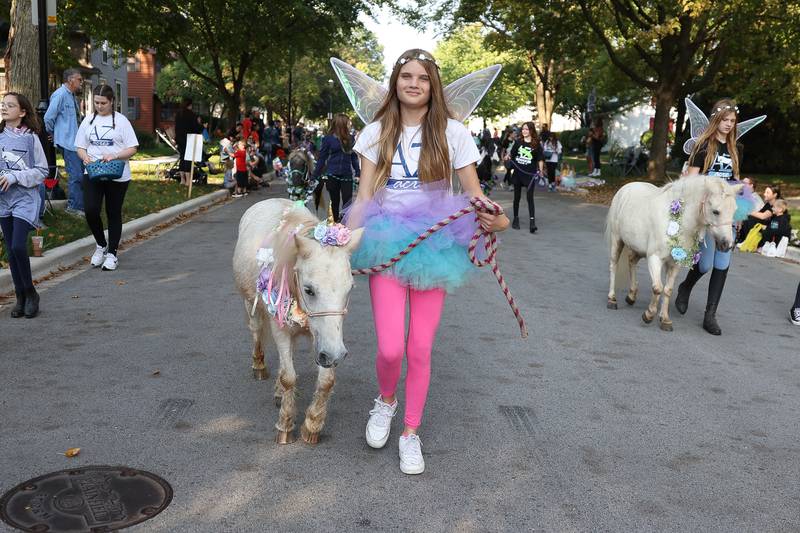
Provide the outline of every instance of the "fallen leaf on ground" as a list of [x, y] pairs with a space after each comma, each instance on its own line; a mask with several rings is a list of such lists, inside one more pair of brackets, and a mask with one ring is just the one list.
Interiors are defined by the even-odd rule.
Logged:
[[80, 453], [81, 448], [71, 448], [64, 452], [64, 456], [71, 458], [74, 457], [78, 456]]
[[115, 283], [119, 286], [126, 285], [127, 283], [127, 282], [123, 280], [119, 280]]

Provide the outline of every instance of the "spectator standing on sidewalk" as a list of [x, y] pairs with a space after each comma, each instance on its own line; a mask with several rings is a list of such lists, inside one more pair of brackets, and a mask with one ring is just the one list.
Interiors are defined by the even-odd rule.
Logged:
[[550, 192], [556, 191], [556, 171], [562, 156], [562, 146], [556, 133], [552, 132], [548, 132], [547, 140], [543, 141], [543, 155], [547, 172], [548, 184], [548, 188]]
[[[105, 271], [115, 271], [118, 265], [117, 253], [122, 231], [122, 208], [131, 177], [129, 160], [138, 150], [138, 141], [132, 126], [125, 115], [114, 111], [115, 93], [110, 86], [104, 84], [96, 87], [93, 91], [94, 114], [85, 118], [79, 127], [75, 142], [80, 157], [84, 164], [100, 161], [106, 162], [123, 161], [124, 165], [119, 178], [96, 179], [87, 174], [83, 182], [86, 206], [86, 221], [96, 241], [96, 248], [89, 263], [94, 267], [101, 267]], [[108, 225], [108, 240], [105, 236], [101, 214], [103, 199], [105, 203]]]
[[543, 151], [533, 122], [527, 122], [522, 125], [520, 137], [513, 145], [507, 157], [511, 164], [511, 182], [514, 187], [512, 229], [520, 229], [519, 214], [519, 208], [521, 197], [521, 190], [525, 187], [529, 214], [529, 233], [535, 233], [538, 229], [535, 220], [535, 212], [534, 191], [536, 184], [536, 178], [544, 173]]
[[180, 161], [179, 170], [182, 185], [188, 186], [191, 179], [191, 161], [184, 159], [186, 148], [188, 134], [202, 134], [202, 125], [199, 123], [197, 115], [192, 110], [193, 103], [191, 98], [186, 97], [182, 100], [180, 109], [176, 115], [175, 122], [175, 140], [178, 147]]
[[[29, 100], [21, 94], [9, 92], [2, 99], [0, 130], [0, 144], [3, 148], [0, 160], [0, 222], [10, 270], [16, 294], [16, 303], [11, 312], [12, 318], [33, 318], [39, 313], [39, 296], [34, 288], [27, 246], [28, 235], [39, 223], [39, 211], [42, 201], [37, 188], [48, 174], [48, 163], [38, 135], [40, 128], [39, 120]], [[7, 158], [6, 153], [14, 154]]]
[[51, 95], [49, 105], [44, 117], [44, 128], [52, 138], [55, 145], [61, 149], [68, 178], [68, 198], [66, 212], [79, 216], [84, 216], [84, 195], [82, 185], [84, 166], [76, 151], [75, 138], [81, 119], [80, 108], [76, 99], [75, 95], [80, 89], [83, 83], [82, 75], [78, 69], [71, 68], [64, 71], [63, 76], [63, 84]]

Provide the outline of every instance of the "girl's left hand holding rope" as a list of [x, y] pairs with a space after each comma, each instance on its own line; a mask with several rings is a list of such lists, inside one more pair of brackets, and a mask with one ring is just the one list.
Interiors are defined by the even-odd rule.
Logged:
[[[477, 212], [477, 216], [482, 229], [489, 232], [497, 232], [506, 230], [510, 224], [508, 217], [504, 214], [498, 215], [482, 212]], [[488, 202], [489, 200], [485, 197], [481, 197], [480, 199]]]

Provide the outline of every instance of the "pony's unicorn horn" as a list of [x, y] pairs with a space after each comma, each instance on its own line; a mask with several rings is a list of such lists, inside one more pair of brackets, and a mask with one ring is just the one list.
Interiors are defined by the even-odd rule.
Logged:
[[335, 222], [333, 213], [332, 208], [332, 203], [329, 203], [328, 210], [327, 224], [332, 226]]

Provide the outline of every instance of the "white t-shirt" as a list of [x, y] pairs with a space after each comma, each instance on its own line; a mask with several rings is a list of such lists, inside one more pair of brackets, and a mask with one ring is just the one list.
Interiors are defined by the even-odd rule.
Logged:
[[[105, 116], [90, 114], [82, 122], [78, 130], [75, 141], [76, 148], [83, 148], [94, 162], [106, 155], [114, 155], [126, 148], [136, 147], [139, 143], [132, 126], [127, 118], [122, 114], [115, 112], [112, 126], [112, 114]], [[125, 161], [125, 167], [121, 178], [113, 181], [119, 182], [130, 181], [131, 173], [129, 161]]]
[[559, 159], [559, 156], [562, 152], [562, 146], [559, 140], [554, 143], [549, 140], [543, 144], [543, 151], [547, 152], [548, 151], [552, 153], [549, 158], [545, 159], [546, 162], [554, 163], [558, 163]]
[[[394, 207], [413, 208], [417, 194], [423, 193], [418, 172], [422, 133], [421, 126], [404, 127], [396, 150], [393, 157], [391, 174], [387, 183], [383, 204], [389, 203]], [[446, 130], [446, 136], [451, 164], [454, 169], [461, 169], [480, 160], [480, 153], [466, 127], [456, 120], [448, 119]], [[353, 150], [376, 165], [379, 158], [380, 148], [378, 144], [381, 130], [380, 122], [371, 122], [361, 131], [356, 140]], [[449, 175], [442, 177], [449, 180]]]

